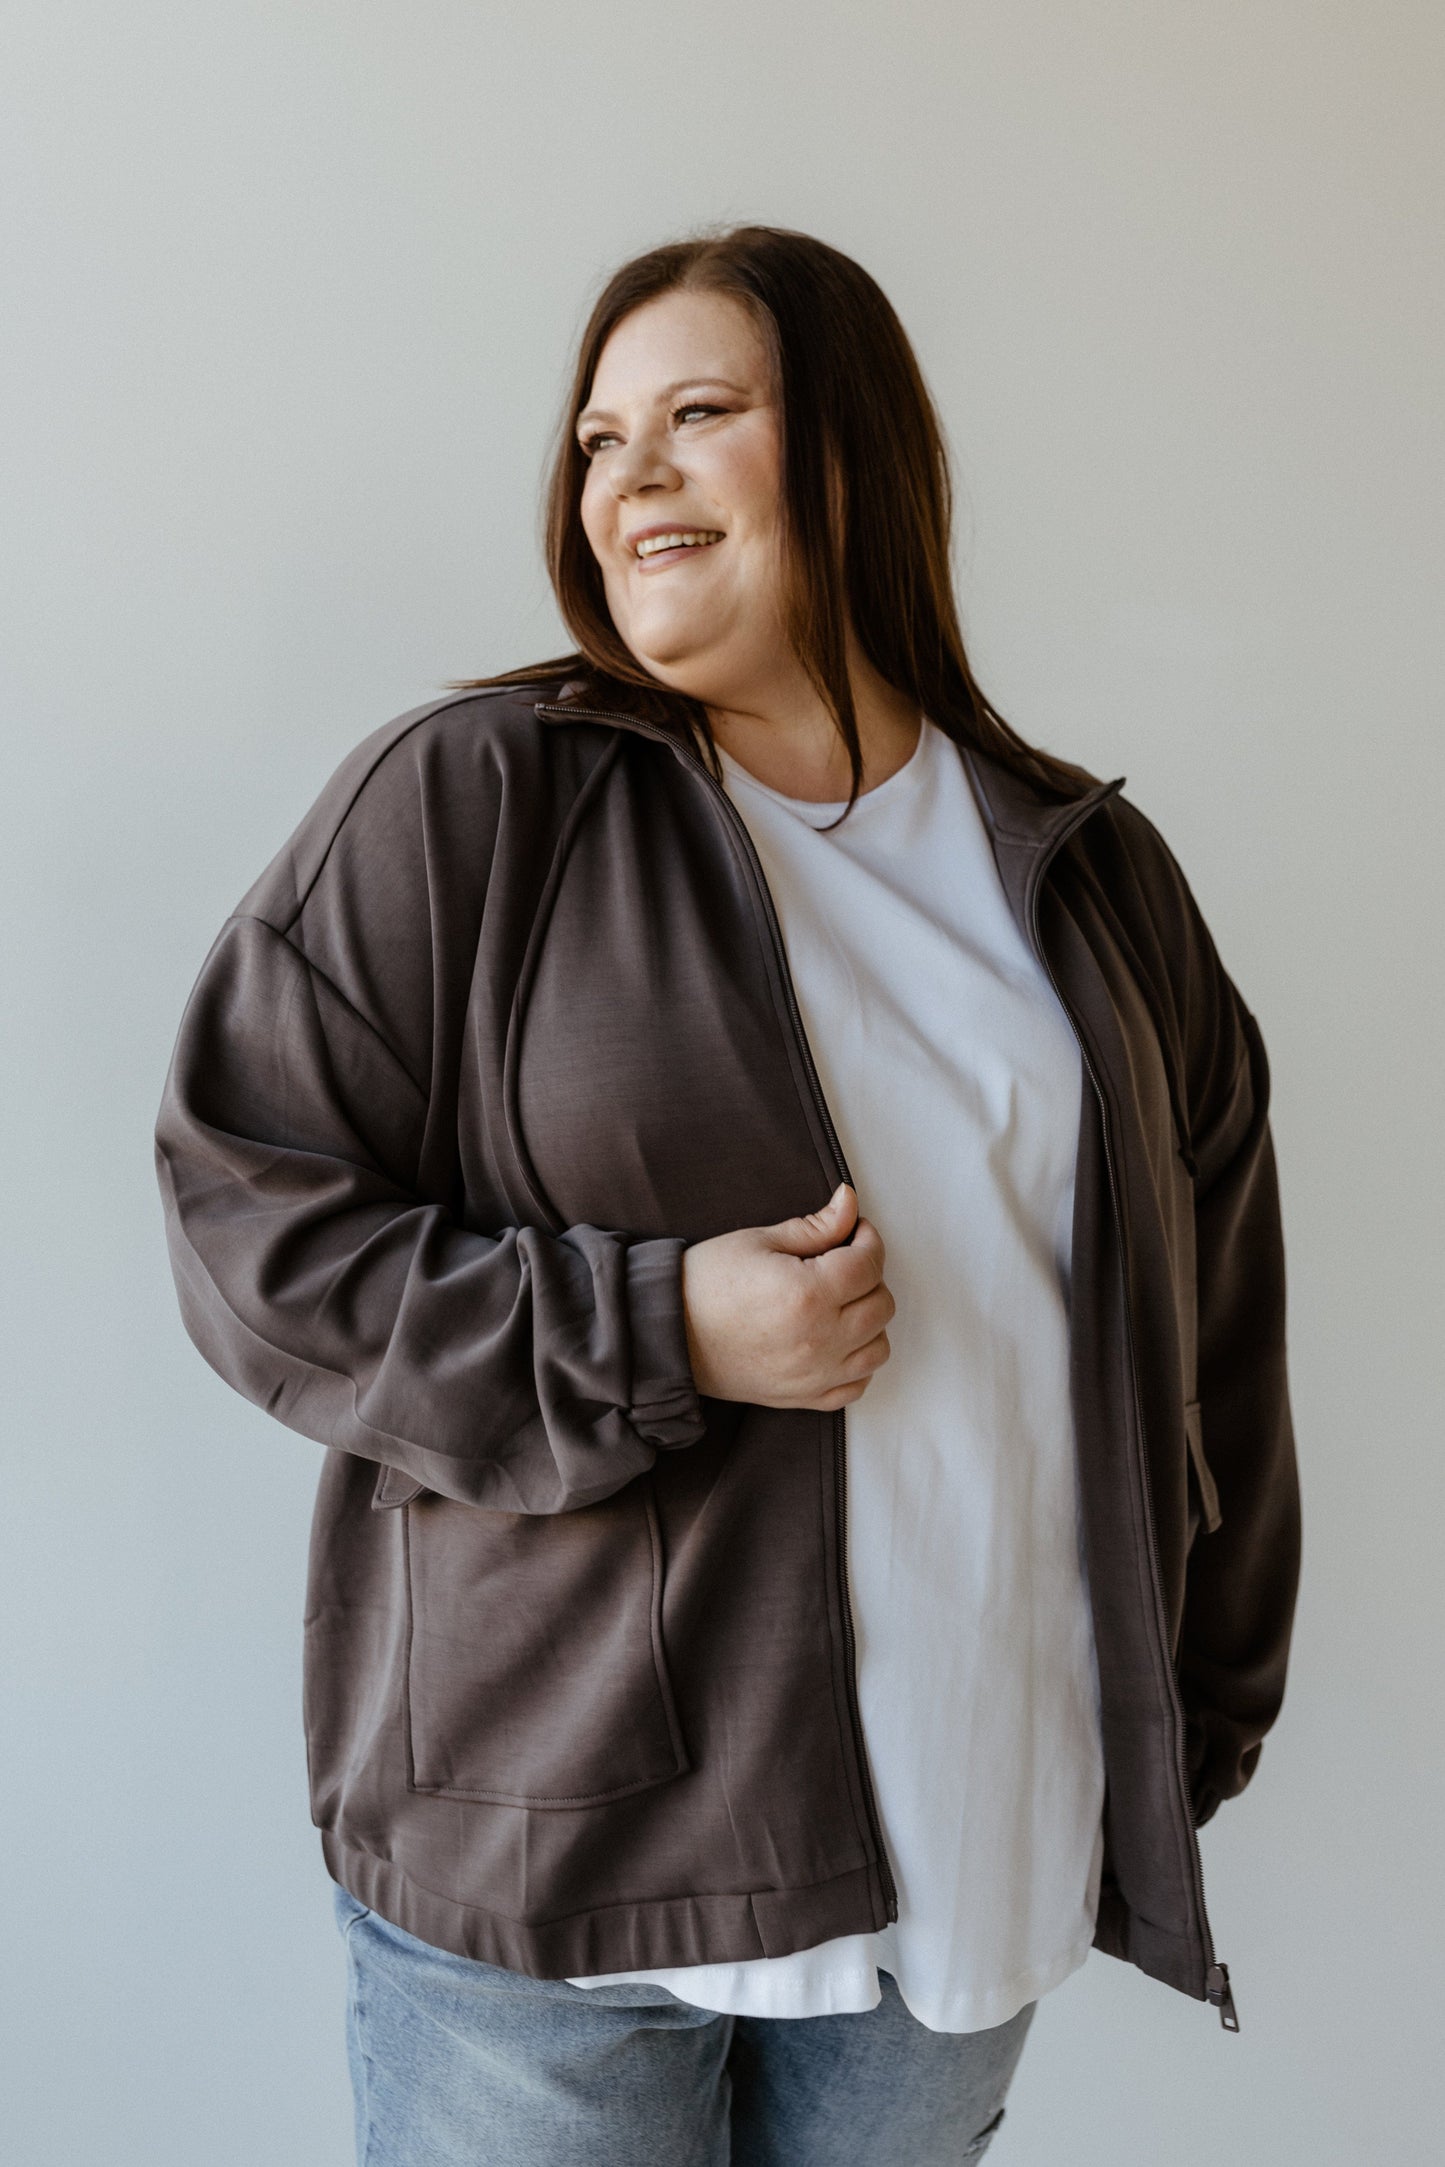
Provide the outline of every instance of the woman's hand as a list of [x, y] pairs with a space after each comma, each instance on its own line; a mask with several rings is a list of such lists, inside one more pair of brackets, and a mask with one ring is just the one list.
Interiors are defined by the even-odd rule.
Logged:
[[691, 1245], [682, 1252], [682, 1285], [688, 1347], [699, 1394], [769, 1406], [834, 1410], [858, 1399], [891, 1350], [884, 1328], [897, 1308], [883, 1280], [884, 1247], [876, 1226], [858, 1215], [856, 1192], [842, 1183], [823, 1209], [769, 1226], [741, 1229]]

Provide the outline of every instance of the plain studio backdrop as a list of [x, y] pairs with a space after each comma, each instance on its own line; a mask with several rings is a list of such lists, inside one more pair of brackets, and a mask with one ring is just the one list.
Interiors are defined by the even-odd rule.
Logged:
[[1270, 1048], [1287, 1230], [1306, 1547], [1290, 1691], [1253, 1788], [1203, 1833], [1210, 1907], [1244, 2030], [1099, 1954], [1042, 2005], [996, 2155], [1000, 2167], [1410, 2166], [1439, 2156], [1441, 1986], [1441, 1033], [1442, 161], [1445, 19], [1432, 0], [733, 1], [725, 10], [571, 0], [211, 0], [11, 0], [0, 98], [5, 788], [4, 1760], [0, 2143], [18, 2167], [335, 2167], [351, 2158], [339, 1947], [306, 1798], [299, 1684], [304, 1558], [318, 1450], [241, 1401], [190, 1350], [173, 1300], [151, 1160], [151, 1125], [184, 999], [217, 928], [352, 743], [447, 680], [552, 654], [563, 644], [535, 542], [537, 488], [572, 341], [600, 276], [622, 257], [702, 223], [747, 218], [808, 229], [879, 277], [915, 339], [957, 458], [959, 593], [980, 681], [1023, 733], [1127, 783], [1175, 847]]

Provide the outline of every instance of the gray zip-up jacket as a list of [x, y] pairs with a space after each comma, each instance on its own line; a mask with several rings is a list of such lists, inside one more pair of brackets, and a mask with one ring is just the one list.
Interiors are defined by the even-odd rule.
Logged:
[[[819, 1208], [848, 1170], [808, 1051], [772, 899], [745, 826], [690, 742], [578, 668], [572, 679], [449, 696], [391, 722], [358, 746], [216, 938], [185, 1011], [156, 1134], [168, 1238], [187, 1331], [235, 1389], [326, 1447], [309, 1565], [304, 1703], [311, 1800], [330, 1872], [360, 1900], [434, 1945], [543, 1977], [778, 1956], [897, 1915], [858, 1717], [844, 1530], [846, 1411], [782, 1410], [699, 1397], [689, 1366], [679, 1278], [687, 1243]], [[1299, 1508], [1285, 1369], [1283, 1260], [1262, 1043], [1172, 856], [1115, 784], [1051, 791], [962, 744], [1010, 903], [1077, 1031], [1086, 1067], [1073, 1230], [1072, 1393], [1107, 1769], [1106, 1850], [1097, 1944], [1234, 2017], [1205, 1914], [1196, 1826], [1248, 1781], [1282, 1697], [1298, 1569]]]

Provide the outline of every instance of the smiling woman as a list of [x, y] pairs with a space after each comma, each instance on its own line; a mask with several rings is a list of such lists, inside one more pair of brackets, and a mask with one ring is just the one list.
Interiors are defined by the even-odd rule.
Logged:
[[983, 695], [972, 674], [955, 611], [950, 555], [951, 487], [942, 432], [911, 346], [891, 304], [861, 266], [803, 234], [752, 226], [653, 250], [616, 271], [598, 298], [582, 337], [553, 462], [546, 513], [548, 567], [577, 653], [521, 671], [462, 681], [458, 689], [529, 682], [540, 673], [591, 665], [603, 706], [621, 690], [664, 727], [689, 731], [719, 775], [714, 748], [725, 746], [764, 780], [802, 799], [848, 799], [884, 780], [912, 751], [920, 710], [1030, 779], [1070, 791], [1088, 779], [1080, 769], [1024, 744]]
[[629, 649], [659, 679], [735, 710], [754, 706], [789, 654], [784, 613], [784, 539], [780, 517], [782, 434], [772, 369], [761, 334], [743, 306], [725, 294], [680, 291], [667, 294], [635, 310], [616, 327], [603, 349], [577, 437], [589, 462], [581, 496], [581, 523], [601, 571], [609, 618]]
[[176, 1287], [194, 1341], [235, 1388], [329, 1450], [317, 1499], [305, 1635], [311, 1800], [347, 1946], [359, 2157], [373, 2167], [545, 2160], [549, 2167], [939, 2167], [990, 2145], [1036, 2003], [1098, 1946], [1237, 2021], [1205, 1909], [1196, 1827], [1249, 1781], [1282, 1697], [1298, 1565], [1298, 1507], [1284, 1355], [1283, 1263], [1263, 1043], [1169, 850], [1119, 789], [1024, 743], [981, 694], [967, 662], [949, 579], [949, 474], [936, 414], [897, 314], [862, 267], [805, 234], [750, 226], [649, 251], [606, 283], [583, 336], [549, 485], [546, 550], [572, 653], [456, 688], [361, 743], [220, 933], [186, 1008], [156, 1135]]

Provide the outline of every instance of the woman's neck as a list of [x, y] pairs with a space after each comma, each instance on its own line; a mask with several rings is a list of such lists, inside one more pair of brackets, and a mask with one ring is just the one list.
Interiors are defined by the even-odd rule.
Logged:
[[[800, 666], [753, 697], [734, 705], [707, 703], [714, 739], [756, 779], [785, 795], [816, 804], [846, 800], [852, 785], [848, 753], [833, 718]], [[876, 788], [906, 763], [917, 747], [921, 722], [918, 705], [884, 680], [850, 640], [850, 677], [863, 762], [862, 793]]]

